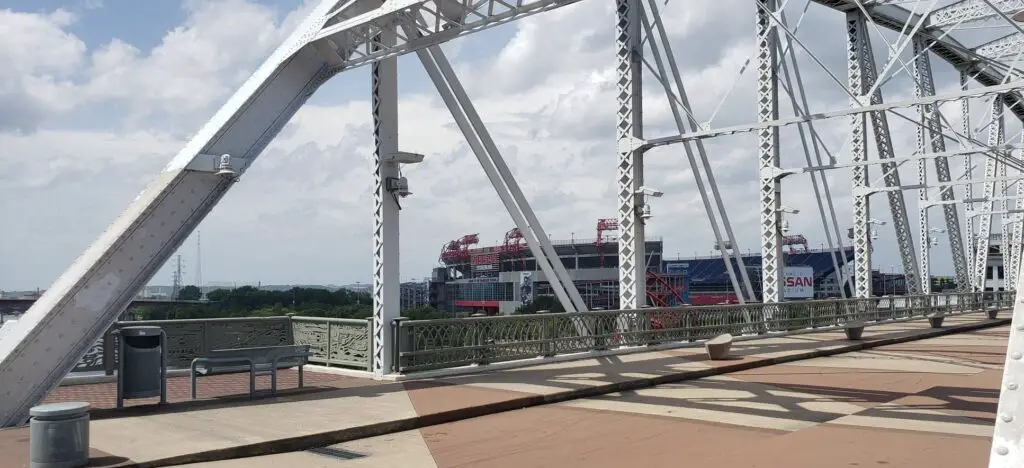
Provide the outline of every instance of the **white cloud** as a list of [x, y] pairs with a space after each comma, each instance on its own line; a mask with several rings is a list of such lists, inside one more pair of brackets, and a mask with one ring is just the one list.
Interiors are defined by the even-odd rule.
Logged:
[[[44, 14], [0, 12], [0, 48], [0, 122], [0, 215], [19, 220], [0, 243], [0, 284], [4, 287], [44, 287], [84, 249], [315, 4], [311, 0], [288, 15], [246, 0], [186, 1], [186, 21], [167, 32], [157, 46], [145, 51], [124, 38], [90, 47], [68, 30], [72, 24], [88, 26], [88, 19], [60, 11]], [[615, 216], [615, 125], [614, 22], [611, 2], [583, 2], [462, 39], [447, 48], [473, 58], [454, 63], [485, 122], [551, 237], [592, 237], [596, 218]], [[207, 281], [340, 283], [370, 279], [372, 138], [368, 96], [341, 103], [319, 94], [304, 107], [203, 225], [203, 275]], [[477, 231], [484, 242], [499, 240], [512, 223], [440, 99], [429, 85], [401, 95], [400, 147], [429, 155], [424, 164], [406, 169], [414, 195], [403, 201], [402, 276], [426, 277], [444, 241]], [[750, 2], [731, 1], [672, 4], [662, 8], [698, 119], [705, 120], [730, 89], [735, 75], [753, 49], [752, 24]], [[656, 203], [649, 233], [665, 236], [667, 253], [707, 253], [712, 237], [681, 146], [657, 149], [647, 155], [647, 183], [667, 193]], [[708, 154], [743, 250], [757, 249], [756, 141], [751, 134], [708, 141]], [[822, 241], [808, 181], [786, 179], [786, 203], [806, 212], [791, 223], [816, 246]], [[753, 72], [750, 66], [714, 120], [718, 126], [755, 120]], [[659, 85], [649, 73], [645, 75], [645, 111], [649, 136], [675, 133], [675, 126]], [[806, 73], [805, 82], [815, 111], [846, 106], [845, 96], [818, 91], [835, 86], [819, 73]], [[844, 230], [850, 220], [848, 176], [831, 173], [837, 209]], [[836, 152], [847, 134], [844, 122], [820, 124], [819, 131]], [[338, 77], [340, 86], [369, 91], [368, 69], [362, 68]], [[784, 160], [787, 166], [804, 164], [795, 135], [787, 129]], [[808, 23], [807, 34], [843, 34], [825, 25]], [[187, 265], [195, 256], [191, 240], [182, 250]], [[817, 9], [817, 15], [838, 24], [836, 13]], [[100, 129], [82, 128], [80, 120], [102, 122]], [[838, 48], [829, 55], [842, 63], [843, 51]], [[510, 33], [507, 44], [488, 40]], [[163, 271], [154, 281], [165, 284], [170, 275]], [[74, 110], [75, 125], [60, 119]]]

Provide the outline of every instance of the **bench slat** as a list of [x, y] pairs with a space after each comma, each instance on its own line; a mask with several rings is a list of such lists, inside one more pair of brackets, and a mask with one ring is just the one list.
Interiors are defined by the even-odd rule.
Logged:
[[257, 371], [269, 371], [274, 359], [278, 358], [277, 369], [307, 365], [310, 353], [310, 345], [282, 345], [280, 346], [271, 346], [214, 350], [198, 358], [197, 371], [200, 375], [211, 375], [244, 372], [249, 372], [248, 361], [252, 361]]

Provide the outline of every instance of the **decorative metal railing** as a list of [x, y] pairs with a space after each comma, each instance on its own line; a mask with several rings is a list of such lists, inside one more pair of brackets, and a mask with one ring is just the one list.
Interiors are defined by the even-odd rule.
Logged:
[[[835, 329], [854, 321], [871, 325], [1011, 307], [1013, 292], [941, 294], [920, 296], [790, 302], [778, 304], [758, 304], [541, 314], [432, 320], [396, 319], [392, 330], [398, 358], [393, 371], [402, 373], [628, 347], [636, 347], [675, 342], [695, 342], [726, 333], [738, 336], [773, 336]], [[124, 326], [152, 325], [161, 327], [166, 333], [170, 368], [187, 368], [191, 360], [212, 350], [238, 347], [290, 344], [309, 344], [313, 353], [309, 361], [320, 365], [368, 369], [373, 346], [370, 321], [316, 317], [284, 316], [278, 317], [139, 321], [118, 322], [79, 362], [75, 372], [103, 371], [111, 375], [116, 367], [117, 338], [113, 331]]]
[[370, 358], [373, 349], [372, 336], [372, 319], [363, 320], [292, 316], [292, 333], [294, 344], [308, 344], [313, 354], [309, 361], [317, 364], [364, 368], [369, 370]]
[[993, 292], [989, 293], [960, 293], [917, 296], [789, 302], [778, 304], [759, 304], [704, 307], [653, 308], [577, 313], [557, 313], [432, 320], [416, 320], [396, 319], [393, 326], [396, 360], [394, 371], [402, 373], [585, 352], [615, 348], [645, 346], [671, 342], [694, 342], [726, 333], [736, 336], [751, 335], [780, 335], [837, 329], [851, 322], [862, 322], [867, 326], [904, 320], [919, 319], [1010, 307], [1014, 293]]
[[117, 366], [117, 338], [113, 331], [121, 327], [150, 325], [161, 327], [167, 335], [168, 365], [172, 368], [187, 368], [191, 360], [212, 350], [242, 347], [299, 344], [310, 344], [313, 354], [310, 358], [310, 362], [329, 366], [334, 365], [365, 369], [369, 364], [371, 327], [367, 320], [357, 320], [314, 317], [281, 316], [269, 317], [136, 321], [119, 321], [80, 360], [73, 372], [105, 371], [109, 376]]

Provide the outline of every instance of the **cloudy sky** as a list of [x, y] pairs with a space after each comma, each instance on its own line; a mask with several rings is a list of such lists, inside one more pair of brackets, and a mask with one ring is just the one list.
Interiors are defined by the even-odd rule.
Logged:
[[[0, 210], [0, 289], [45, 288], [88, 246], [304, 16], [314, 2], [298, 0], [7, 0], [0, 12]], [[444, 47], [549, 235], [555, 239], [594, 238], [596, 219], [615, 216], [615, 119], [613, 2], [583, 2], [453, 41]], [[343, 73], [320, 89], [201, 226], [204, 282], [341, 284], [371, 279], [372, 145], [368, 66]], [[485, 243], [497, 243], [513, 224], [413, 54], [400, 58], [400, 147], [427, 155], [425, 163], [405, 170], [414, 195], [402, 202], [402, 279], [427, 277], [445, 241], [476, 232]], [[756, 121], [752, 66], [738, 79], [737, 74], [753, 49], [753, 2], [737, 0], [671, 2], [662, 9], [696, 114], [718, 126]], [[647, 234], [664, 237], [667, 256], [710, 255], [713, 237], [681, 147], [667, 147], [647, 153], [647, 184], [667, 193], [655, 202]], [[757, 250], [756, 143], [751, 134], [710, 141], [707, 150], [742, 250]], [[845, 82], [843, 17], [813, 4], [798, 35]], [[790, 219], [794, 233], [804, 233], [813, 248], [825, 243], [809, 182], [803, 176], [785, 180], [785, 204], [803, 211]], [[801, 50], [799, 66], [814, 111], [847, 107], [846, 95]], [[647, 136], [671, 135], [674, 124], [659, 83], [648, 73], [645, 77]], [[848, 171], [829, 173], [842, 230], [851, 224]], [[846, 119], [818, 127], [831, 152], [846, 160]], [[876, 267], [898, 267], [891, 229], [885, 228], [876, 252]], [[804, 165], [797, 132], [783, 131], [783, 166]], [[198, 272], [195, 234], [181, 249], [186, 282], [193, 283]], [[914, 127], [890, 117], [898, 147], [913, 149]], [[936, 273], [951, 272], [946, 248], [934, 250]], [[892, 81], [894, 98], [913, 95], [903, 76]], [[884, 198], [877, 199], [873, 215], [888, 220]], [[170, 284], [171, 272], [166, 266], [151, 283]], [[789, 22], [796, 23], [804, 2], [793, 2]], [[956, 81], [947, 80], [938, 87], [952, 90]], [[937, 65], [940, 78], [954, 76]], [[910, 207], [917, 193], [907, 192]]]

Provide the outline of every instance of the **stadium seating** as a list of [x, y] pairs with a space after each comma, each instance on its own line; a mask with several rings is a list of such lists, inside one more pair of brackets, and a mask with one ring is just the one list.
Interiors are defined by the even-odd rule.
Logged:
[[[706, 257], [701, 258], [670, 260], [663, 261], [662, 271], [666, 273], [682, 273], [689, 277], [690, 286], [693, 291], [709, 291], [726, 290], [730, 288], [731, 284], [725, 264], [720, 257]], [[836, 256], [836, 261], [842, 266], [842, 261], [838, 250], [826, 251], [791, 254], [785, 253], [783, 257], [786, 265], [795, 266], [809, 266], [813, 268], [816, 282], [829, 275], [834, 271], [832, 256]], [[759, 270], [761, 266], [761, 256], [757, 254], [743, 256], [743, 261], [747, 268], [752, 282], [759, 282]], [[844, 254], [848, 263], [853, 261], [853, 247], [844, 249]], [[736, 264], [735, 260], [731, 260], [735, 271]]]

